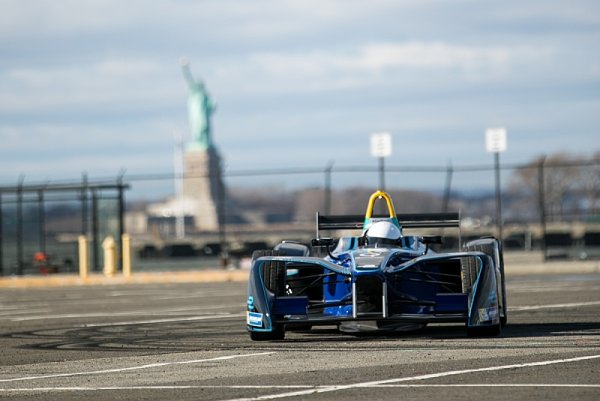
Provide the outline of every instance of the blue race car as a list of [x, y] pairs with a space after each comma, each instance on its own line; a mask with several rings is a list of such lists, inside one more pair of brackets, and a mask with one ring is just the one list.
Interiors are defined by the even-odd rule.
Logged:
[[[284, 241], [271, 250], [256, 251], [253, 256], [248, 286], [247, 311], [247, 329], [252, 340], [283, 340], [286, 330], [307, 329], [317, 325], [337, 325], [340, 331], [349, 333], [406, 331], [421, 328], [430, 323], [463, 322], [469, 336], [498, 335], [507, 321], [506, 295], [501, 243], [493, 237], [484, 237], [464, 244], [462, 252], [436, 253], [430, 246], [443, 242], [440, 236], [409, 236], [403, 234], [403, 228], [459, 227], [459, 213], [415, 214], [396, 215], [391, 196], [379, 190], [370, 196], [365, 216], [322, 216], [317, 213], [316, 236], [311, 245]], [[360, 230], [357, 236], [342, 236], [336, 240], [319, 236], [322, 230]], [[384, 199], [389, 213], [384, 216], [373, 216], [376, 200]]]

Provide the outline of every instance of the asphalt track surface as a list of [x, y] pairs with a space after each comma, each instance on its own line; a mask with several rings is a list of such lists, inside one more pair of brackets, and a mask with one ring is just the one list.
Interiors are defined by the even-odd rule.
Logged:
[[246, 290], [244, 282], [215, 283], [135, 284], [0, 289], [0, 398], [36, 400], [273, 400], [340, 400], [355, 399], [378, 400], [508, 400], [519, 399], [570, 400], [600, 400], [600, 274], [586, 275], [553, 275], [508, 277], [509, 323], [500, 337], [474, 339], [466, 337], [463, 325], [431, 325], [421, 331], [391, 336], [357, 337], [339, 333], [332, 327], [315, 328], [310, 332], [288, 332], [283, 342], [252, 342], [245, 331], [244, 309]]

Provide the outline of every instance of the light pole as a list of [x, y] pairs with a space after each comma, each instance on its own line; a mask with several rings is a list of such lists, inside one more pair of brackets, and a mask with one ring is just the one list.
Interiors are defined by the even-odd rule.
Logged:
[[331, 191], [332, 193], [331, 184], [331, 176], [334, 162], [330, 161], [325, 170], [325, 195], [324, 193], [325, 212], [326, 216], [331, 214]]
[[498, 233], [498, 238], [502, 244], [503, 242], [503, 227], [502, 216], [501, 199], [500, 176], [500, 153], [505, 151], [507, 146], [506, 133], [506, 129], [502, 127], [498, 127], [494, 128], [489, 128], [485, 131], [486, 143], [486, 150], [489, 152], [494, 154], [495, 176], [495, 187], [496, 209], [496, 221]]
[[175, 215], [175, 235], [177, 239], [181, 239], [185, 238], [185, 213], [183, 191], [183, 176], [184, 172], [183, 161], [183, 137], [181, 131], [176, 131], [174, 134], [175, 143], [174, 154], [174, 173], [175, 199], [174, 203]]

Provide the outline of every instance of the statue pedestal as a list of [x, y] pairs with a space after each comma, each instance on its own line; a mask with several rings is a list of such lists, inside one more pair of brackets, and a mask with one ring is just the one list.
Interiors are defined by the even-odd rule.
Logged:
[[184, 151], [184, 167], [183, 196], [190, 205], [192, 205], [191, 210], [195, 223], [195, 228], [200, 231], [218, 231], [219, 227], [219, 210], [221, 191], [224, 190], [222, 183], [220, 163], [220, 157], [214, 148], [204, 149], [189, 148]]

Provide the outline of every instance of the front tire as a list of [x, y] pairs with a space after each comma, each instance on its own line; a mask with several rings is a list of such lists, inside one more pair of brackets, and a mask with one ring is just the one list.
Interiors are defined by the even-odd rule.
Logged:
[[265, 331], [250, 331], [250, 336], [251, 340], [256, 341], [272, 341], [283, 340], [285, 337], [285, 329], [283, 325], [279, 324], [273, 326], [273, 330], [269, 332]]
[[490, 337], [499, 336], [501, 332], [501, 323], [489, 326], [471, 327], [467, 327], [467, 337]]

